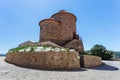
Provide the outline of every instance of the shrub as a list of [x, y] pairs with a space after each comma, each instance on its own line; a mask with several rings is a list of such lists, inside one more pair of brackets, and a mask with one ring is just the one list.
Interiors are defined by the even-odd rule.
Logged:
[[34, 50], [34, 48], [32, 46], [30, 52], [33, 52]]
[[79, 52], [80, 55], [90, 55], [88, 51], [83, 51], [85, 52]]
[[18, 52], [19, 50], [28, 48], [30, 46], [24, 46], [20, 47], [17, 47], [9, 50], [9, 52]]

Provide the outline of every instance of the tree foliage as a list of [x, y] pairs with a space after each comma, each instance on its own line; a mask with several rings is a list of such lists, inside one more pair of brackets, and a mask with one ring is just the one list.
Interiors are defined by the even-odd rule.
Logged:
[[107, 50], [106, 47], [102, 46], [104, 45], [99, 45], [97, 44], [95, 45], [94, 45], [92, 49], [90, 51], [91, 55], [99, 56], [100, 57], [104, 60], [110, 60], [113, 56], [114, 52], [112, 51]]

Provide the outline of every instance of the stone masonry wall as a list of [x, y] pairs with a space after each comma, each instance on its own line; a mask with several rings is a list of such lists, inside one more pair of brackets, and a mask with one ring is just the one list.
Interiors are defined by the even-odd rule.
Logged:
[[59, 39], [60, 41], [60, 23], [54, 20], [50, 19], [46, 19], [46, 20], [41, 21], [40, 25], [41, 25], [40, 40], [40, 42], [46, 41], [50, 41], [56, 43], [56, 44], [60, 44]]
[[80, 61], [81, 67], [89, 67], [98, 66], [102, 64], [102, 59], [100, 57], [87, 55], [80, 55]]
[[62, 45], [72, 40], [73, 39], [73, 35], [76, 34], [76, 19], [73, 15], [66, 13], [59, 13], [52, 16], [52, 18], [53, 18], [57, 21], [61, 22], [61, 26], [60, 30], [61, 28], [60, 32], [61, 31], [60, 35], [62, 35], [60, 37], [61, 43], [62, 41], [61, 45]]
[[39, 68], [37, 69], [45, 68], [49, 68], [47, 69], [52, 68], [64, 68], [62, 69], [67, 68], [80, 68], [80, 64], [79, 60], [80, 60], [78, 52], [21, 52], [17, 53], [8, 53], [6, 57], [5, 61], [19, 66], [31, 68]]

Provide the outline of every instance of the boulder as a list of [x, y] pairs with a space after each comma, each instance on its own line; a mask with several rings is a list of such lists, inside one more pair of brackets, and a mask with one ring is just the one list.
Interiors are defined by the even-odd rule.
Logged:
[[62, 47], [52, 42], [48, 41], [42, 42], [37, 42], [27, 41], [18, 45], [20, 46], [18, 47], [27, 46], [40, 46], [45, 45], [53, 47], [63, 48]]
[[83, 44], [81, 40], [73, 39], [75, 40], [73, 40], [69, 42], [62, 47], [64, 47], [77, 50], [77, 51], [84, 52]]
[[55, 47], [62, 48], [62, 47], [54, 43], [49, 41], [44, 41], [46, 42], [35, 42], [34, 45], [37, 46], [47, 45], [48, 46]]
[[20, 44], [19, 43], [19, 47], [26, 46], [33, 46], [34, 44], [35, 43], [31, 41], [28, 41], [24, 42]]

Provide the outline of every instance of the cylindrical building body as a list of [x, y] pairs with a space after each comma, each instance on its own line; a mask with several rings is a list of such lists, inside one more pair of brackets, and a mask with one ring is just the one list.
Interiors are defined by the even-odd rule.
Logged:
[[50, 18], [51, 19], [47, 19], [43, 20], [38, 24], [42, 27], [39, 28], [41, 29], [40, 32], [40, 42], [49, 41], [53, 42], [57, 44], [61, 44], [59, 43], [60, 37], [60, 23], [56, 21], [55, 20]]
[[62, 10], [52, 16], [50, 17], [53, 18], [57, 21], [61, 22], [61, 26], [60, 31], [61, 31], [60, 36], [60, 42], [61, 44], [59, 45], [64, 45], [65, 44], [73, 39], [75, 34], [76, 34], [76, 19], [75, 15], [72, 14], [65, 11], [66, 10]]

